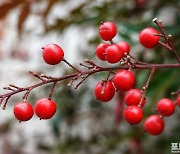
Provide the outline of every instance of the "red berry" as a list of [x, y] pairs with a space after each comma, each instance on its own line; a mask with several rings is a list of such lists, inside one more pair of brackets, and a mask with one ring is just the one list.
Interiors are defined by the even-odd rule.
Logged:
[[140, 32], [139, 36], [139, 40], [142, 45], [147, 48], [154, 48], [158, 43], [160, 39], [160, 36], [156, 36], [153, 34], [159, 34], [159, 33], [156, 29], [149, 27], [144, 29]]
[[27, 121], [31, 119], [34, 113], [34, 111], [32, 105], [26, 102], [20, 102], [16, 104], [14, 108], [14, 114], [16, 118], [20, 121]]
[[115, 87], [119, 90], [123, 91], [127, 91], [131, 89], [134, 85], [135, 81], [135, 78], [132, 72], [128, 70], [121, 70], [117, 72], [114, 76], [113, 80]]
[[96, 54], [99, 59], [105, 61], [106, 60], [105, 57], [105, 52], [106, 48], [110, 45], [103, 43], [102, 43], [98, 45], [96, 49]]
[[111, 81], [106, 81], [108, 82], [99, 82], [96, 86], [94, 91], [96, 98], [97, 99], [103, 102], [106, 102], [111, 100], [115, 94], [115, 89]]
[[50, 100], [46, 98], [41, 98], [43, 99], [39, 99], [36, 103], [35, 108], [35, 112], [37, 116], [41, 119], [49, 119], [55, 114], [56, 110], [56, 103], [52, 100]]
[[106, 60], [110, 63], [115, 63], [119, 62], [122, 58], [124, 54], [122, 50], [116, 45], [112, 44], [114, 45], [110, 45], [110, 46], [106, 48], [105, 52], [105, 56]]
[[176, 101], [178, 106], [180, 107], [180, 95], [179, 95]]
[[124, 117], [127, 122], [131, 124], [136, 124], [140, 123], [143, 118], [143, 113], [141, 108], [137, 106], [133, 105], [132, 106], [128, 106], [124, 111]]
[[149, 116], [145, 121], [144, 126], [145, 131], [152, 135], [158, 135], [162, 133], [164, 129], [164, 122], [160, 117], [159, 115], [153, 115]]
[[122, 41], [124, 42], [121, 42], [117, 43], [117, 44], [123, 52], [129, 54], [130, 50], [130, 45], [126, 42]]
[[101, 38], [102, 39], [106, 41], [111, 40], [114, 38], [117, 32], [117, 30], [116, 25], [112, 22], [105, 22], [103, 23], [102, 23], [99, 29], [99, 34]]
[[[125, 99], [124, 99], [127, 106], [134, 105], [138, 105], [140, 102], [142, 95], [141, 91], [138, 89], [132, 89], [128, 91], [125, 96]], [[143, 107], [145, 103], [145, 100], [143, 100], [141, 104], [141, 107]]]
[[156, 109], [159, 113], [160, 114], [164, 116], [169, 116], [173, 114], [175, 107], [175, 105], [172, 100], [171, 100], [167, 98], [162, 98], [164, 99], [160, 99], [157, 104], [156, 107]]
[[42, 54], [43, 58], [43, 59], [47, 64], [54, 65], [58, 64], [62, 61], [64, 56], [64, 52], [62, 48], [59, 46], [55, 44], [50, 44], [42, 48], [43, 50]]

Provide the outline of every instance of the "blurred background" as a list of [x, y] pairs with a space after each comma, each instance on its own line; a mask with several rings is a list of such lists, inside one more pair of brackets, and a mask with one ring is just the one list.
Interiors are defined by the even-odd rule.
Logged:
[[[115, 22], [118, 28], [118, 34], [114, 40], [116, 42], [125, 40], [131, 44], [131, 54], [143, 61], [150, 63], [177, 63], [172, 53], [159, 46], [152, 50], [146, 49], [139, 44], [138, 37], [138, 33], [147, 26], [156, 27], [151, 20], [155, 17], [162, 20], [165, 24], [167, 33], [173, 35], [173, 39], [174, 45], [180, 55], [180, 42], [180, 0], [106, 0], [0, 0], [0, 78], [1, 94], [7, 92], [2, 88], [11, 83], [23, 87], [39, 82], [28, 73], [29, 70], [43, 73], [57, 77], [74, 72], [62, 63], [56, 66], [49, 66], [42, 61], [41, 54], [41, 48], [47, 44], [52, 43], [58, 43], [64, 50], [66, 59], [76, 66], [86, 58], [94, 60], [98, 64], [106, 67], [107, 63], [99, 61], [95, 55], [95, 48], [101, 41], [98, 35], [98, 28], [101, 21], [111, 21]], [[57, 103], [58, 109], [54, 117], [50, 120], [39, 120], [35, 115], [30, 121], [19, 124], [13, 114], [13, 107], [17, 101], [22, 101], [23, 94], [18, 94], [10, 99], [5, 111], [0, 110], [0, 153], [3, 154], [147, 154], [167, 154], [171, 153], [171, 143], [174, 142], [180, 143], [180, 108], [177, 107], [172, 117], [165, 118], [165, 130], [160, 136], [151, 136], [144, 132], [143, 126], [143, 122], [136, 126], [131, 126], [125, 122], [122, 114], [125, 106], [123, 104], [123, 94], [116, 94], [116, 97], [108, 103], [101, 103], [95, 99], [93, 91], [96, 84], [107, 76], [107, 73], [100, 73], [93, 76], [89, 77], [79, 89], [67, 88], [68, 81], [61, 82], [57, 85], [53, 98]], [[180, 73], [179, 69], [164, 69], [156, 72], [150, 84], [147, 94], [147, 103], [143, 109], [145, 117], [155, 113], [155, 106], [158, 100], [163, 97], [167, 97], [175, 100], [176, 98], [171, 96], [170, 93], [178, 90], [180, 83], [179, 77]], [[50, 89], [50, 84], [34, 90], [30, 95], [28, 101], [35, 105], [36, 100], [42, 97], [47, 97]], [[145, 70], [135, 70], [136, 78], [136, 87], [141, 88], [146, 80], [149, 71]]]

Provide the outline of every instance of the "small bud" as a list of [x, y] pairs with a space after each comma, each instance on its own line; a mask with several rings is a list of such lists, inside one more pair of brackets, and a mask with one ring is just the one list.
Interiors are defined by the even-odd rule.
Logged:
[[156, 22], [157, 20], [157, 18], [155, 18], [151, 21]]
[[170, 34], [167, 36], [170, 38], [172, 38], [172, 35]]
[[84, 62], [88, 62], [90, 60], [86, 59], [85, 58]]
[[128, 55], [125, 51], [124, 54], [126, 57]]
[[127, 54], [127, 59], [131, 59], [132, 58], [128, 55]]
[[24, 99], [23, 98], [23, 102], [26, 102], [28, 100]]
[[126, 63], [123, 61], [119, 63], [122, 65], [124, 65]]

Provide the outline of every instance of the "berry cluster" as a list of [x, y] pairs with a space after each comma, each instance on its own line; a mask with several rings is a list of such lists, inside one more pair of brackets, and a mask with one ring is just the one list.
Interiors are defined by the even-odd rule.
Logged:
[[[141, 122], [143, 118], [143, 114], [142, 107], [145, 105], [146, 101], [144, 94], [145, 90], [146, 90], [147, 86], [142, 88], [141, 90], [134, 88], [135, 81], [135, 77], [131, 70], [132, 65], [131, 61], [125, 61], [125, 59], [128, 59], [128, 55], [131, 58], [129, 54], [130, 52], [130, 45], [126, 42], [121, 42], [114, 44], [112, 40], [115, 36], [117, 32], [117, 29], [115, 24], [111, 22], [102, 23], [99, 29], [99, 34], [102, 40], [111, 42], [110, 44], [106, 43], [102, 43], [97, 46], [96, 50], [96, 54], [99, 59], [105, 61], [109, 63], [117, 63], [119, 62], [124, 64], [131, 65], [130, 69], [126, 70], [122, 69], [118, 71], [113, 75], [112, 79], [109, 79], [109, 74], [107, 79], [99, 82], [96, 86], [94, 92], [97, 99], [103, 102], [107, 102], [111, 100], [114, 96], [116, 91], [125, 92], [124, 102], [127, 106], [124, 111], [124, 118], [129, 124], [133, 125], [137, 124]], [[161, 134], [164, 128], [164, 124], [163, 117], [172, 115], [174, 111], [175, 107], [174, 102], [167, 98], [162, 98], [157, 104], [156, 109], [159, 115], [152, 115], [147, 118], [144, 123], [144, 127], [145, 131], [152, 135], [156, 135]], [[153, 28], [149, 27], [142, 30], [139, 35], [139, 41], [144, 47], [149, 48], [154, 48], [158, 43], [160, 39], [160, 35], [158, 31]], [[179, 95], [177, 102], [180, 103], [180, 97]], [[114, 72], [109, 72], [112, 73]]]
[[[36, 115], [41, 119], [49, 119], [56, 113], [56, 103], [52, 99], [52, 95], [57, 82], [67, 79], [70, 79], [68, 86], [70, 87], [74, 82], [79, 81], [73, 88], [77, 88], [90, 76], [99, 72], [107, 71], [108, 75], [106, 79], [99, 82], [94, 89], [94, 93], [97, 99], [102, 102], [108, 102], [114, 97], [116, 92], [119, 91], [124, 97], [124, 102], [126, 106], [123, 112], [124, 118], [129, 124], [134, 125], [140, 123], [144, 117], [142, 108], [143, 108], [147, 101], [145, 95], [151, 79], [156, 69], [165, 68], [180, 68], [180, 58], [174, 48], [171, 39], [171, 35], [166, 35], [164, 27], [161, 21], [158, 21], [156, 17], [154, 20], [161, 32], [160, 34], [156, 29], [149, 27], [142, 30], [139, 34], [139, 42], [146, 48], [154, 48], [158, 44], [159, 44], [173, 52], [176, 58], [179, 63], [175, 64], [149, 64], [138, 60], [130, 54], [130, 46], [128, 42], [123, 41], [116, 44], [112, 41], [117, 33], [117, 26], [112, 22], [107, 22], [101, 23], [99, 30], [100, 38], [105, 41], [109, 41], [111, 43], [105, 42], [99, 44], [96, 49], [96, 54], [99, 59], [111, 64], [120, 64], [116, 67], [103, 67], [96, 64], [91, 60], [85, 60], [84, 63], [79, 64], [87, 70], [82, 70], [69, 63], [64, 57], [64, 52], [62, 48], [56, 44], [49, 44], [42, 48], [42, 57], [45, 62], [50, 65], [57, 65], [62, 61], [77, 72], [58, 77], [48, 76], [44, 74], [32, 72], [29, 73], [41, 81], [36, 84], [23, 88], [11, 84], [7, 87], [4, 87], [5, 90], [10, 90], [10, 92], [0, 95], [0, 104], [4, 103], [3, 109], [5, 109], [7, 103], [10, 97], [20, 92], [24, 92], [23, 101], [16, 104], [14, 108], [14, 116], [20, 121], [27, 121], [31, 119], [35, 111]], [[173, 101], [167, 98], [163, 98], [159, 100], [156, 106], [157, 113], [148, 117], [144, 122], [144, 128], [146, 132], [152, 135], [157, 135], [162, 133], [164, 128], [164, 122], [163, 118], [172, 115], [174, 112], [176, 105], [180, 107], [180, 96], [178, 96], [177, 100], [173, 102]], [[34, 108], [27, 101], [28, 96], [33, 89], [50, 83], [52, 83], [52, 87], [48, 98], [42, 98], [37, 101]], [[133, 69], [149, 69], [151, 70], [148, 78], [141, 90], [135, 87], [135, 76], [131, 70]], [[160, 37], [164, 38], [165, 42], [160, 42]], [[172, 95], [180, 94], [178, 90]]]

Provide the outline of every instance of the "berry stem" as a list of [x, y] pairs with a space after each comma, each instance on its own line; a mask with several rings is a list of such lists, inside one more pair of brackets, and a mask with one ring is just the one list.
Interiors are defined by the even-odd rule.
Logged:
[[63, 61], [72, 68], [78, 72], [82, 72], [67, 61], [67, 60], [63, 58], [63, 60], [61, 61]]
[[113, 44], [114, 44], [113, 40], [110, 40], [110, 43]]
[[54, 81], [50, 92], [49, 95], [48, 99], [51, 100], [52, 98], [52, 94], [53, 96], [54, 89], [57, 83], [57, 81], [55, 81], [55, 83]]
[[106, 80], [107, 81], [108, 81], [112, 71], [111, 69], [108, 73]]

